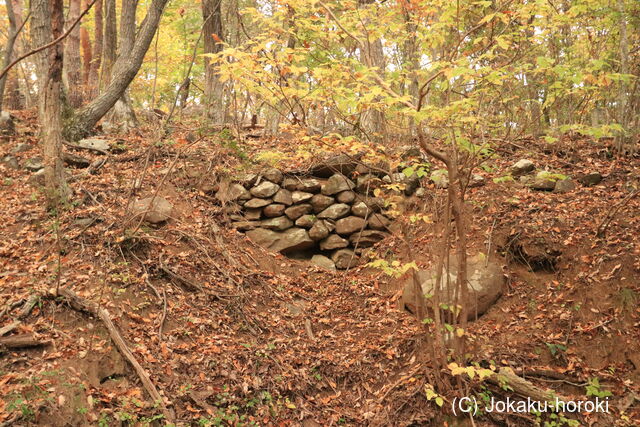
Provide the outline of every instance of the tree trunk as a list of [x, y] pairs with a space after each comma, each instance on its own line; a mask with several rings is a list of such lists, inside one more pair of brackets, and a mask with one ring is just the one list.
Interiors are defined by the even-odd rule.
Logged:
[[104, 30], [103, 49], [103, 61], [101, 73], [101, 84], [106, 85], [110, 83], [113, 68], [117, 55], [117, 41], [116, 8], [116, 0], [105, 0]]
[[[128, 55], [132, 48], [135, 40], [136, 23], [135, 18], [137, 4], [137, 0], [123, 0], [122, 5], [120, 25], [120, 44], [118, 54], [118, 58]], [[137, 119], [133, 110], [131, 101], [127, 88], [116, 103], [108, 116], [107, 120], [111, 125], [112, 129], [125, 133], [136, 127], [138, 123]]]
[[[221, 10], [221, 6], [222, 0], [202, 0], [202, 12], [204, 23], [204, 53], [218, 53], [222, 47], [220, 43], [223, 39], [223, 34]], [[205, 104], [207, 115], [214, 123], [219, 124], [224, 121], [222, 103], [222, 85], [209, 58], [204, 56], [205, 74], [205, 85], [204, 92]]]
[[[66, 71], [68, 100], [71, 107], [75, 108], [79, 107], [82, 103], [83, 98], [82, 94], [81, 77], [80, 42], [80, 26], [75, 26], [66, 40], [64, 52], [64, 70]], [[69, 0], [69, 9], [67, 21], [68, 25], [72, 25], [80, 14], [80, 0]]]
[[[620, 74], [629, 74], [629, 53], [626, 20], [625, 7], [624, 0], [617, 0], [617, 8], [620, 16], [619, 21], [619, 41], [620, 63]], [[626, 135], [628, 124], [626, 111], [628, 96], [628, 85], [624, 77], [620, 82], [618, 102], [618, 122], [623, 129], [617, 139], [617, 147], [619, 151], [622, 151], [627, 141]]]
[[114, 65], [114, 71], [111, 81], [102, 94], [77, 111], [76, 115], [71, 119], [65, 128], [65, 132], [70, 140], [76, 140], [88, 134], [99, 120], [110, 110], [125, 91], [136, 75], [153, 38], [161, 17], [164, 8], [168, 0], [152, 0], [145, 18], [138, 32], [133, 45], [127, 55], [120, 56]]
[[[6, 0], [6, 6], [9, 25], [8, 30], [9, 32], [7, 41], [4, 52], [4, 59], [2, 69], [6, 68], [10, 63], [12, 59], [15, 42], [17, 35], [17, 31], [16, 18], [13, 10], [13, 6], [11, 0]], [[5, 86], [7, 80], [8, 74], [0, 78], [0, 110], [1, 112], [3, 103]]]
[[[40, 88], [39, 101], [41, 133], [44, 153], [44, 172], [47, 202], [49, 208], [55, 208], [66, 201], [71, 193], [66, 181], [62, 157], [62, 138], [61, 105], [63, 62], [63, 45], [59, 43], [50, 49], [42, 52], [37, 56], [38, 78]], [[43, 45], [60, 36], [64, 30], [63, 0], [36, 0], [32, 3], [33, 13], [32, 29], [35, 43], [39, 45]]]
[[93, 53], [88, 81], [88, 89], [87, 91], [91, 98], [96, 98], [100, 92], [99, 77], [99, 73], [101, 65], [102, 57], [103, 31], [103, 0], [97, 0], [94, 6], [94, 44]]
[[[89, 95], [89, 82], [92, 58], [92, 50], [91, 43], [88, 30], [80, 24], [80, 42], [82, 53], [82, 78], [83, 94], [83, 98]], [[82, 0], [82, 10], [85, 10], [87, 6], [87, 0]]]

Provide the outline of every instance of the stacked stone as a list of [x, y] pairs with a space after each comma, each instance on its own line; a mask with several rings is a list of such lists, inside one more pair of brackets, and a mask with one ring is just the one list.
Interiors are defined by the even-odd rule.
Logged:
[[357, 265], [362, 250], [372, 246], [386, 237], [390, 220], [383, 211], [383, 201], [373, 196], [373, 191], [385, 182], [373, 173], [360, 174], [355, 181], [337, 172], [327, 179], [314, 177], [286, 177], [278, 169], [270, 169], [259, 175], [250, 175], [238, 182], [232, 183], [226, 191], [225, 199], [235, 201], [242, 206], [243, 217], [235, 217], [234, 225], [239, 231], [244, 231], [252, 241], [271, 250], [287, 254], [316, 249], [318, 253], [313, 256], [312, 262], [330, 269], [345, 269]]

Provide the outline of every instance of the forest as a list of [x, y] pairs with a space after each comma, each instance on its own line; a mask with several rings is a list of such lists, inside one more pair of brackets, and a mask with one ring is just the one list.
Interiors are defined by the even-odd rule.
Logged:
[[640, 3], [636, 0], [11, 0], [0, 0], [0, 426], [569, 426], [640, 426]]

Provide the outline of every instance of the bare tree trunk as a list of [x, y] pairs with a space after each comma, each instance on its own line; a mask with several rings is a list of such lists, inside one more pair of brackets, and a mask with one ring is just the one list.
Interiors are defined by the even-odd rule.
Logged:
[[117, 54], [117, 41], [116, 8], [116, 0], [105, 0], [104, 30], [103, 49], [103, 61], [101, 73], [101, 84], [108, 85], [111, 78], [113, 66], [116, 60]]
[[[120, 44], [118, 54], [118, 58], [128, 55], [132, 48], [135, 40], [136, 23], [135, 18], [138, 0], [123, 0], [122, 5], [120, 25]], [[117, 101], [107, 119], [111, 124], [113, 128], [125, 133], [136, 127], [138, 123], [137, 119], [133, 110], [128, 88]]]
[[97, 97], [100, 92], [99, 77], [99, 73], [101, 65], [102, 57], [103, 33], [103, 0], [98, 0], [94, 5], [94, 27], [95, 25], [93, 55], [91, 61], [91, 66], [88, 81], [88, 92], [91, 98]]
[[[9, 25], [9, 32], [4, 54], [3, 69], [9, 65], [12, 59], [14, 46], [17, 35], [17, 30], [16, 21], [11, 0], [7, 0], [6, 3]], [[0, 79], [0, 111], [2, 111], [2, 107], [4, 96], [5, 85], [7, 80], [7, 74]]]
[[110, 110], [125, 91], [136, 75], [153, 38], [161, 17], [164, 8], [168, 0], [152, 0], [145, 18], [140, 27], [132, 47], [128, 53], [119, 57], [113, 67], [114, 71], [112, 75], [111, 81], [100, 96], [78, 110], [74, 117], [65, 125], [65, 132], [69, 139], [76, 140], [88, 134], [99, 120]]
[[[62, 158], [62, 136], [61, 105], [63, 62], [63, 44], [57, 44], [50, 49], [39, 54], [37, 59], [38, 73], [38, 79], [40, 86], [40, 112], [39, 116], [44, 154], [44, 174], [47, 200], [49, 208], [55, 208], [66, 201], [70, 195], [70, 190], [66, 182], [65, 173]], [[64, 30], [63, 0], [36, 0], [32, 3], [33, 11], [33, 18], [32, 29], [35, 43], [42, 45], [60, 36]]]
[[[620, 16], [619, 21], [619, 40], [620, 62], [620, 74], [629, 74], [629, 54], [625, 7], [624, 0], [617, 0], [617, 8]], [[628, 83], [623, 79], [620, 83], [618, 102], [618, 123], [624, 128], [617, 139], [617, 147], [619, 151], [622, 151], [627, 141], [626, 135], [628, 123], [626, 114], [628, 97]]]
[[[204, 23], [204, 53], [218, 53], [221, 49], [220, 43], [223, 39], [223, 32], [221, 10], [221, 6], [222, 0], [202, 0], [202, 12]], [[204, 93], [206, 111], [207, 115], [214, 123], [219, 124], [223, 122], [224, 118], [222, 104], [222, 85], [209, 58], [204, 57], [205, 73], [205, 84]]]
[[[89, 33], [87, 29], [81, 25], [80, 28], [80, 42], [82, 54], [82, 77], [83, 95], [83, 99], [89, 95], [89, 80], [91, 67], [92, 55], [92, 51], [91, 42], [89, 37]], [[87, 6], [87, 0], [82, 0], [82, 10], [85, 10]]]
[[[76, 26], [71, 32], [65, 44], [64, 55], [64, 70], [66, 71], [68, 100], [71, 107], [78, 108], [82, 103], [81, 70], [80, 47], [80, 27]], [[69, 0], [69, 9], [67, 21], [69, 26], [77, 19], [80, 14], [80, 0]]]

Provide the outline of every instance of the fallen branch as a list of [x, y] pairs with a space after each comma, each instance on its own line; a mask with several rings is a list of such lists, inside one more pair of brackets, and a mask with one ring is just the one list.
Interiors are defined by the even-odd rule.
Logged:
[[36, 294], [32, 294], [25, 303], [24, 305], [18, 314], [17, 318], [20, 319], [26, 318], [30, 313], [33, 309], [39, 300], [41, 298]]
[[147, 372], [139, 363], [128, 347], [118, 330], [111, 319], [110, 315], [106, 309], [100, 307], [95, 303], [80, 297], [71, 290], [64, 288], [59, 291], [58, 295], [66, 298], [72, 308], [81, 311], [89, 313], [97, 317], [103, 322], [116, 346], [120, 352], [133, 367], [147, 392], [156, 404], [159, 404], [166, 421], [173, 422], [174, 417], [165, 404], [164, 400], [151, 380]]
[[40, 340], [28, 334], [24, 334], [22, 335], [18, 335], [0, 338], [0, 348], [12, 349], [19, 348], [26, 348], [44, 346], [52, 344], [52, 340]]
[[522, 378], [517, 375], [509, 368], [501, 368], [497, 374], [494, 374], [488, 378], [489, 382], [501, 388], [508, 387], [507, 389], [523, 397], [527, 397], [534, 401], [543, 402], [566, 402], [567, 398], [556, 394], [555, 391], [551, 390], [543, 389]]
[[0, 337], [1, 337], [7, 334], [17, 328], [21, 323], [18, 319], [10, 324], [2, 328], [0, 328]]

